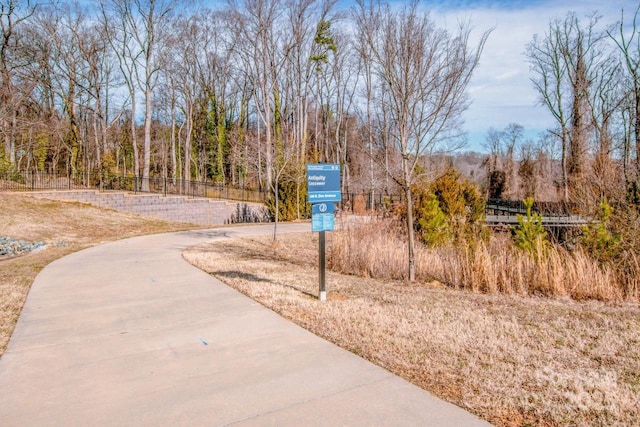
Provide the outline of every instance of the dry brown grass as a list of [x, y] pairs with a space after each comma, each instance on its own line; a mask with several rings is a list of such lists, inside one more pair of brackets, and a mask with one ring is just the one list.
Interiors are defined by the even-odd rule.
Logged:
[[25, 194], [0, 193], [0, 236], [27, 241], [43, 241], [49, 245], [49, 249], [8, 259], [0, 258], [0, 356], [4, 353], [31, 285], [37, 274], [49, 263], [63, 256], [101, 242], [139, 235], [181, 230], [195, 227], [184, 224], [173, 224], [157, 220], [150, 220], [141, 217], [93, 207], [78, 203], [68, 203], [36, 199]]
[[[321, 303], [313, 295], [317, 295], [317, 237], [308, 235], [281, 235], [278, 245], [274, 246], [268, 237], [217, 242], [189, 250], [184, 254], [188, 260], [284, 316], [325, 338], [492, 422], [502, 426], [542, 425], [638, 425], [640, 421], [640, 309], [632, 304], [499, 294], [484, 294], [448, 288], [436, 281], [412, 283], [389, 279], [374, 280], [329, 272], [327, 279], [328, 301]], [[361, 246], [371, 252], [388, 250], [363, 239]], [[335, 250], [339, 233], [328, 233], [328, 248]], [[365, 261], [359, 272], [381, 268]]]
[[580, 249], [570, 252], [558, 247], [551, 248], [544, 253], [537, 256], [531, 256], [499, 238], [493, 238], [489, 244], [479, 243], [474, 249], [453, 247], [445, 249], [423, 250], [421, 258], [423, 269], [429, 275], [451, 286], [476, 292], [553, 296], [561, 297], [566, 296], [579, 300], [594, 299], [605, 301], [620, 301], [624, 299], [635, 300], [637, 295], [627, 295], [623, 292], [624, 286], [609, 267], [601, 265]]
[[[476, 292], [569, 297], [580, 300], [591, 299], [606, 301], [637, 301], [640, 295], [636, 286], [630, 286], [640, 274], [640, 268], [620, 276], [608, 266], [603, 265], [579, 248], [571, 252], [559, 247], [552, 247], [533, 256], [513, 246], [506, 235], [492, 237], [489, 243], [477, 242], [470, 246], [450, 246], [431, 249], [418, 244], [416, 251], [416, 268], [418, 279], [424, 281], [436, 280], [456, 289], [466, 289]], [[408, 262], [406, 244], [402, 236], [404, 230], [393, 220], [387, 219], [352, 225], [343, 225], [343, 231], [335, 234], [333, 248], [328, 260], [330, 267], [336, 271], [383, 279], [406, 279]]]

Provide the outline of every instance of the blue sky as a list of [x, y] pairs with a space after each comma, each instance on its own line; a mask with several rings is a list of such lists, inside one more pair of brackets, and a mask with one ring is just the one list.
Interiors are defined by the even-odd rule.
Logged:
[[479, 66], [469, 88], [473, 103], [465, 115], [466, 128], [469, 133], [469, 144], [467, 149], [481, 150], [488, 129], [492, 127], [501, 130], [513, 121], [524, 126], [528, 138], [537, 139], [538, 134], [554, 124], [552, 117], [543, 107], [537, 105], [537, 96], [530, 81], [529, 66], [524, 55], [525, 48], [536, 33], [542, 36], [552, 19], [565, 17], [568, 11], [575, 11], [579, 17], [585, 17], [597, 10], [602, 17], [601, 23], [608, 25], [619, 21], [623, 8], [627, 19], [638, 7], [638, 0], [530, 0], [434, 0], [423, 2], [432, 12], [432, 18], [440, 25], [455, 27], [458, 19], [470, 19], [477, 37], [485, 28], [496, 27], [488, 40]]

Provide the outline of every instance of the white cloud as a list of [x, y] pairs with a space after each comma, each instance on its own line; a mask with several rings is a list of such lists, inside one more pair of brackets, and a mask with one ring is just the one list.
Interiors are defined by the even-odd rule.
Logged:
[[519, 1], [459, 1], [452, 9], [450, 2], [443, 2], [436, 9], [432, 9], [432, 17], [437, 24], [454, 29], [459, 21], [470, 19], [473, 26], [472, 41], [477, 42], [484, 29], [495, 28], [486, 43], [480, 64], [472, 80], [469, 90], [473, 103], [465, 115], [466, 127], [470, 134], [471, 149], [480, 149], [483, 137], [489, 127], [501, 129], [513, 121], [523, 125], [530, 136], [554, 125], [552, 115], [542, 107], [537, 105], [537, 95], [530, 81], [529, 66], [524, 55], [525, 48], [535, 34], [544, 35], [551, 20], [557, 18], [563, 19], [569, 11], [575, 11], [579, 17], [586, 17], [596, 10], [602, 15], [601, 24], [606, 25], [618, 22], [622, 8], [630, 15], [638, 5], [637, 0], [604, 1], [586, 0], [581, 1], [551, 0], [525, 2]]

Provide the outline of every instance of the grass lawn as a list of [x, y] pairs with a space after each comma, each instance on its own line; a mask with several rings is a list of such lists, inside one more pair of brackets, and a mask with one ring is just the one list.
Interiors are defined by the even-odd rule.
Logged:
[[577, 302], [566, 298], [558, 299], [477, 293], [448, 289], [438, 283], [407, 283], [399, 281], [382, 281], [329, 273], [327, 279], [328, 302], [318, 302], [317, 236], [291, 234], [281, 236], [275, 245], [269, 237], [239, 239], [208, 244], [187, 250], [184, 258], [235, 288], [316, 334], [384, 367], [446, 400], [462, 407], [497, 425], [510, 426], [537, 425], [640, 425], [640, 310], [636, 303]]

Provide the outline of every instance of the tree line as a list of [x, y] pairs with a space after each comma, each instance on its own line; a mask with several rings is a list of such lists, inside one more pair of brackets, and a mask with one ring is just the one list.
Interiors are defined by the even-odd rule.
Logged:
[[[530, 65], [532, 83], [539, 97], [539, 102], [550, 112], [555, 124], [543, 138], [543, 145], [555, 147], [559, 170], [553, 177], [560, 199], [594, 207], [604, 199], [638, 201], [638, 179], [640, 171], [640, 36], [638, 32], [639, 3], [635, 10], [622, 12], [618, 23], [604, 23], [597, 12], [582, 18], [574, 12], [568, 12], [564, 18], [555, 18], [549, 24], [544, 34], [536, 35], [526, 47], [525, 55]], [[525, 169], [519, 172], [530, 182], [537, 178], [532, 167], [532, 147], [524, 146], [521, 158]], [[506, 131], [503, 147], [508, 159], [513, 156], [513, 136], [519, 130], [512, 127]], [[496, 135], [489, 135], [495, 140]]]
[[[141, 178], [142, 186], [149, 177], [209, 181], [295, 195], [297, 216], [305, 193], [304, 166], [307, 162], [333, 162], [342, 164], [344, 191], [375, 194], [403, 193], [409, 201], [414, 184], [435, 179], [443, 169], [436, 152], [453, 150], [464, 143], [462, 116], [470, 101], [466, 91], [491, 30], [470, 41], [471, 25], [467, 20], [451, 31], [438, 27], [418, 1], [393, 7], [383, 2], [360, 0], [346, 10], [331, 0], [231, 0], [211, 10], [199, 3], [170, 0], [101, 0], [87, 4], [67, 1], [0, 0], [0, 170], [67, 173], [80, 176], [106, 172]], [[488, 155], [484, 160], [484, 175], [475, 177], [487, 194], [582, 201], [623, 193], [639, 199], [640, 149], [640, 46], [636, 10], [605, 26], [597, 14], [583, 18], [572, 12], [551, 21], [545, 34], [534, 36], [526, 48], [533, 85], [557, 124], [537, 141], [522, 141], [522, 127], [514, 123], [501, 132], [491, 128], [487, 134]]]
[[[377, 152], [386, 144], [379, 134], [392, 118], [381, 118], [395, 98], [382, 84], [383, 74], [402, 70], [382, 69], [395, 53], [384, 51], [376, 26], [390, 10], [388, 6], [360, 3], [350, 11], [337, 10], [333, 1], [303, 0], [288, 2], [277, 0], [249, 0], [213, 9], [174, 0], [103, 0], [90, 4], [20, 0], [2, 0], [0, 7], [0, 125], [3, 168], [33, 171], [64, 171], [74, 174], [108, 171], [145, 178], [159, 176], [249, 185], [269, 189], [282, 176], [301, 185], [305, 162], [334, 162], [344, 164], [345, 184], [389, 192], [391, 183], [364, 161], [354, 162], [360, 151]], [[438, 41], [455, 37], [435, 26], [413, 3], [399, 20], [423, 19], [420, 29], [433, 48]], [[431, 66], [442, 80], [449, 62]], [[393, 163], [391, 147], [385, 147], [388, 167]], [[425, 61], [429, 52], [421, 52], [410, 61]], [[399, 36], [401, 22], [389, 22]], [[433, 60], [445, 62], [442, 49]], [[402, 48], [400, 39], [387, 41]], [[467, 49], [464, 39], [456, 49]], [[352, 175], [363, 176], [359, 183]], [[460, 36], [469, 36], [466, 28]], [[367, 167], [368, 181], [363, 177]]]

